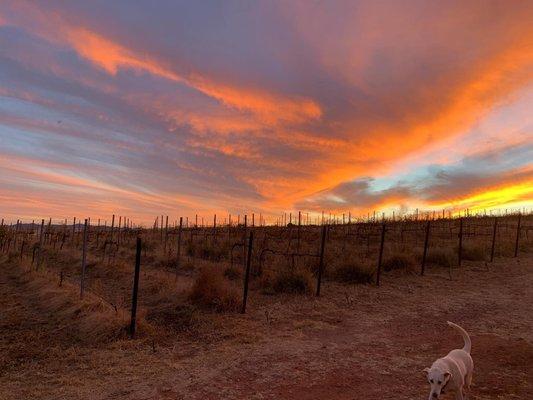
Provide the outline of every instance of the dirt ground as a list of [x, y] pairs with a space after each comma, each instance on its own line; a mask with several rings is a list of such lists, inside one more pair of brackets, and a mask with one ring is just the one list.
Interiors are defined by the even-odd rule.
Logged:
[[443, 269], [430, 269], [424, 278], [399, 272], [384, 274], [381, 288], [362, 285], [342, 285], [325, 282], [321, 298], [306, 296], [268, 296], [252, 293], [247, 315], [212, 315], [212, 323], [204, 325], [197, 335], [177, 333], [160, 338], [145, 336], [135, 340], [122, 339], [100, 344], [76, 342], [74, 328], [57, 321], [27, 283], [28, 278], [18, 270], [7, 270], [0, 265], [0, 399], [333, 399], [426, 399], [429, 391], [422, 369], [454, 347], [462, 347], [461, 337], [446, 325], [447, 319], [463, 326], [472, 336], [475, 367], [474, 382], [467, 399], [528, 399], [533, 397], [533, 261], [531, 257], [516, 259], [502, 259], [487, 267], [484, 263], [467, 263], [462, 269], [454, 269], [452, 282]]

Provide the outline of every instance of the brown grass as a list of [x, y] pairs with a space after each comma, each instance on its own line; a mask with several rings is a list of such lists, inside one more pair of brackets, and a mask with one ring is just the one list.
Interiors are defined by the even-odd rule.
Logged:
[[122, 337], [126, 334], [126, 324], [122, 317], [124, 310], [117, 309], [100, 298], [89, 292], [85, 292], [81, 300], [79, 286], [67, 281], [63, 281], [60, 287], [57, 278], [46, 270], [24, 272], [17, 265], [12, 265], [12, 272], [24, 291], [31, 295], [35, 303], [35, 307], [39, 312], [53, 316], [58, 329], [67, 332], [71, 339], [83, 343], [98, 343], [107, 342]]
[[373, 282], [375, 272], [375, 268], [363, 263], [359, 262], [355, 260], [346, 260], [338, 265], [332, 272], [332, 277], [337, 281], [347, 283], [352, 283], [369, 284]]
[[218, 312], [230, 312], [237, 311], [241, 303], [239, 293], [235, 287], [228, 281], [224, 277], [219, 269], [206, 267], [201, 270], [193, 285], [189, 298], [193, 303], [205, 308]]
[[403, 253], [395, 252], [384, 259], [382, 266], [384, 271], [403, 270], [410, 272], [413, 272], [416, 268], [416, 261], [414, 257], [409, 253]]
[[284, 293], [305, 294], [312, 293], [314, 282], [313, 274], [309, 270], [302, 267], [292, 268], [287, 267], [278, 269], [272, 272], [265, 272], [261, 281], [261, 285], [264, 293]]
[[435, 248], [437, 247], [429, 249], [427, 254], [426, 259], [427, 264], [448, 268], [452, 266], [457, 263], [457, 255], [451, 249], [441, 248]]

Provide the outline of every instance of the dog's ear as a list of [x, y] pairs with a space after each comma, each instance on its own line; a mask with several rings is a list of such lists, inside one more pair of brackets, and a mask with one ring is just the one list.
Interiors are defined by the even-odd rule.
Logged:
[[452, 374], [448, 371], [447, 371], [444, 373], [444, 377], [446, 382], [449, 381], [449, 380], [452, 376]]
[[425, 369], [424, 367], [423, 373], [426, 375], [429, 373], [430, 369], [426, 367]]

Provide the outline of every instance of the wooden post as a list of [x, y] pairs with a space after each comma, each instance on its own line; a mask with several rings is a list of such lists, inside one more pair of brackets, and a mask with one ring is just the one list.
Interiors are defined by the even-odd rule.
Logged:
[[83, 236], [82, 257], [82, 266], [80, 284], [80, 298], [83, 298], [84, 290], [84, 284], [86, 265], [87, 242], [87, 240], [88, 220], [86, 219], [85, 218]]
[[130, 337], [133, 338], [135, 334], [136, 326], [137, 301], [138, 299], [139, 278], [140, 272], [141, 248], [141, 238], [137, 236], [136, 251], [135, 266], [134, 279], [134, 283], [132, 297], [131, 319], [130, 324]]
[[246, 308], [248, 292], [249, 278], [251, 266], [251, 262], [253, 245], [253, 230], [251, 230], [249, 237], [247, 257], [245, 274], [244, 279], [243, 299], [242, 304], [242, 308], [241, 312], [243, 315], [246, 311]]
[[496, 216], [494, 219], [493, 231], [492, 240], [491, 251], [491, 255], [490, 262], [493, 262], [494, 258], [495, 248], [495, 244], [497, 232], [497, 223], [498, 219]]
[[430, 220], [428, 220], [426, 224], [425, 237], [423, 253], [421, 271], [421, 276], [423, 276], [425, 272], [426, 259], [427, 255], [428, 245], [429, 241], [430, 225]]
[[462, 217], [458, 220], [460, 221], [459, 234], [459, 238], [458, 257], [458, 265], [461, 266], [462, 262], [462, 257], [463, 237], [463, 217]]
[[379, 286], [380, 284], [380, 280], [382, 264], [383, 255], [385, 238], [386, 224], [384, 223], [382, 224], [381, 237], [379, 253], [377, 271], [376, 281], [376, 285]]
[[321, 241], [319, 257], [319, 267], [317, 279], [317, 283], [316, 296], [320, 296], [321, 284], [324, 266], [325, 241], [326, 237], [327, 225], [322, 225]]
[[516, 237], [515, 247], [514, 254], [515, 259], [518, 255], [519, 248], [519, 244], [521, 225], [521, 213], [519, 213], [518, 216], [517, 226]]

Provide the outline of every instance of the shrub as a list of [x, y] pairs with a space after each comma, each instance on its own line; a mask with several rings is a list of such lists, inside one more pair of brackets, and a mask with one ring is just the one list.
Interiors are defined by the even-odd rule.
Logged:
[[222, 273], [214, 268], [206, 268], [201, 270], [194, 284], [189, 297], [192, 302], [196, 304], [210, 309], [217, 312], [227, 312], [236, 311], [240, 305], [240, 297], [237, 291], [222, 275]]
[[426, 256], [426, 263], [448, 268], [452, 266], [457, 258], [457, 257], [452, 251], [448, 249], [436, 248], [430, 248]]
[[485, 254], [483, 246], [479, 245], [464, 245], [463, 243], [462, 254], [462, 259], [472, 261], [481, 261], [485, 260]]
[[186, 331], [195, 327], [199, 322], [198, 312], [195, 306], [190, 304], [174, 304], [171, 302], [165, 302], [165, 303], [150, 307], [146, 316], [146, 320], [150, 322], [155, 322], [166, 327], [170, 327], [177, 331]]
[[374, 273], [374, 269], [367, 265], [361, 264], [354, 261], [347, 260], [336, 267], [332, 274], [334, 279], [340, 282], [351, 283], [355, 283], [368, 284], [373, 282]]
[[241, 268], [234, 266], [228, 266], [224, 271], [224, 276], [229, 279], [232, 280], [236, 280], [241, 278], [242, 276], [242, 272]]
[[410, 271], [414, 270], [416, 264], [414, 259], [411, 255], [403, 253], [395, 253], [383, 260], [382, 266], [383, 270], [388, 272], [394, 270], [405, 270]]
[[302, 268], [285, 268], [283, 269], [279, 269], [275, 272], [271, 274], [265, 274], [263, 278], [262, 284], [264, 292], [285, 293], [291, 293], [304, 294], [312, 292], [313, 282], [313, 275], [309, 270]]
[[197, 247], [195, 242], [188, 242], [185, 248], [185, 252], [187, 256], [192, 257], [193, 257], [196, 255], [197, 251]]

